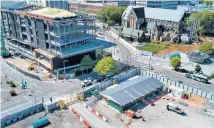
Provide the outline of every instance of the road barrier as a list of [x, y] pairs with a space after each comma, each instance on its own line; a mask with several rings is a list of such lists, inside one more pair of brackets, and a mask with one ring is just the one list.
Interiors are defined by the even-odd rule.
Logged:
[[85, 107], [90, 111], [93, 113], [106, 122], [108, 122], [107, 118], [101, 114], [96, 110], [92, 108], [85, 103], [84, 102], [84, 107]]
[[25, 118], [36, 113], [40, 112], [44, 110], [44, 107], [42, 103], [40, 104], [38, 104], [25, 109], [18, 112], [6, 115], [1, 113], [1, 116], [3, 116], [1, 119], [1, 128], [3, 128], [12, 124]]
[[214, 94], [209, 92], [204, 91], [201, 89], [195, 88], [188, 85], [185, 85], [179, 82], [174, 81], [169, 79], [168, 78], [157, 75], [155, 73], [142, 70], [141, 69], [141, 74], [145, 76], [150, 76], [155, 78], [159, 80], [165, 84], [166, 85], [175, 86], [182, 89], [187, 92], [191, 94], [190, 97], [191, 99], [191, 97], [194, 98], [193, 96], [196, 95], [200, 97], [201, 98], [205, 98], [211, 100], [213, 100], [214, 102]]
[[83, 123], [86, 128], [91, 128], [89, 124], [86, 122], [88, 121], [86, 121], [76, 112], [74, 108], [71, 109], [71, 110], [73, 114], [75, 114], [76, 117]]

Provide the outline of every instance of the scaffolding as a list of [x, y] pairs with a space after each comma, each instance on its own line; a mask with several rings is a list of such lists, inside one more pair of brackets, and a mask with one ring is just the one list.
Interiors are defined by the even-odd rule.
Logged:
[[193, 42], [198, 40], [198, 35], [199, 37], [198, 33], [200, 24], [199, 25], [199, 20], [197, 19], [191, 19], [190, 30], [190, 40]]

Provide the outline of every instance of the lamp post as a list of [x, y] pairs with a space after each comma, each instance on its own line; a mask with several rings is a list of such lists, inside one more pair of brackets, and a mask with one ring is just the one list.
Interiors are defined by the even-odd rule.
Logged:
[[66, 60], [63, 60], [64, 72], [65, 75], [65, 63], [70, 61]]

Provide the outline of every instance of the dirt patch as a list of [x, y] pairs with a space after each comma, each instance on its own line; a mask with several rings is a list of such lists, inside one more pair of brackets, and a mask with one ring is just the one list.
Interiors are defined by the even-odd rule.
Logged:
[[164, 55], [171, 54], [175, 52], [187, 53], [190, 52], [198, 50], [199, 46], [198, 44], [190, 44], [192, 45], [186, 44], [169, 44], [171, 45], [167, 48], [161, 51], [154, 55], [159, 56]]
[[213, 43], [214, 46], [214, 37], [204, 36], [203, 35], [200, 39], [203, 41], [208, 41]]

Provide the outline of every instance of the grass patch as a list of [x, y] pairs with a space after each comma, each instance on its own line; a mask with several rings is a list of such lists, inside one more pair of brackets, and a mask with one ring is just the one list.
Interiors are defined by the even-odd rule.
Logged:
[[165, 49], [170, 47], [170, 44], [168, 43], [158, 43], [160, 44], [156, 43], [148, 43], [143, 46], [141, 46], [137, 47], [137, 49], [146, 51], [151, 52], [154, 54], [155, 54]]

